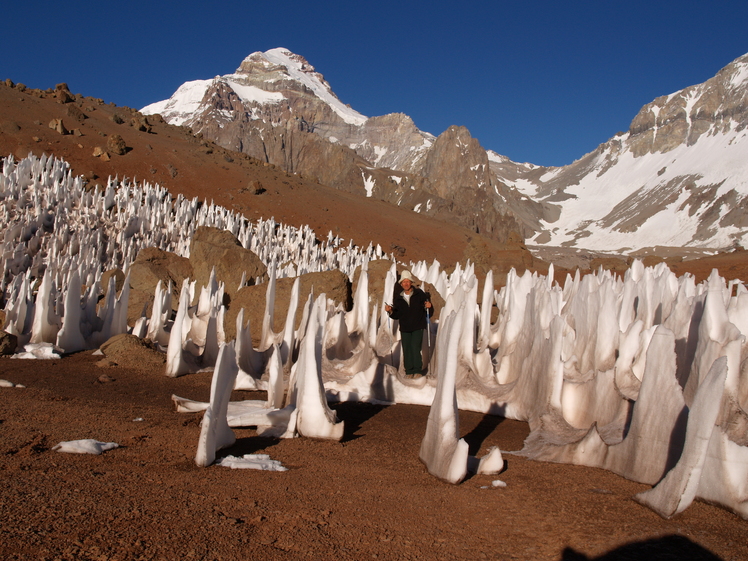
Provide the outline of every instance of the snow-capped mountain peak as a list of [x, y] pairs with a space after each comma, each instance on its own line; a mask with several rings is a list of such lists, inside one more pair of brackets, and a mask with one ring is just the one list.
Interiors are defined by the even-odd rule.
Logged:
[[482, 148], [464, 127], [450, 127], [437, 138], [418, 129], [407, 115], [396, 113], [368, 118], [339, 101], [326, 80], [305, 58], [281, 47], [248, 55], [233, 74], [184, 83], [171, 98], [144, 108], [143, 113], [160, 113], [170, 123], [187, 125], [219, 144], [314, 178], [322, 183], [451, 220], [504, 241], [519, 234], [531, 244], [617, 252], [627, 252], [655, 245], [717, 249], [737, 244], [748, 246], [748, 151], [748, 54], [735, 60], [705, 82], [659, 97], [642, 107], [625, 133], [618, 134], [569, 165], [554, 169], [518, 162]]
[[361, 126], [368, 118], [352, 109], [340, 101], [334, 93], [322, 74], [316, 72], [314, 67], [303, 57], [283, 48], [275, 48], [264, 52], [256, 52], [246, 57], [236, 72], [236, 76], [252, 76], [256, 72], [258, 64], [264, 67], [263, 74], [269, 70], [271, 65], [284, 69], [283, 72], [291, 79], [301, 84], [327, 105], [344, 121], [349, 124]]

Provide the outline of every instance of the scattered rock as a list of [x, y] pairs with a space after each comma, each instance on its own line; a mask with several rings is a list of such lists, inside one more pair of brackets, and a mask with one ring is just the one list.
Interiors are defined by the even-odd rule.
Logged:
[[390, 247], [391, 251], [395, 256], [399, 257], [403, 257], [406, 253], [406, 249], [396, 244], [392, 243]]
[[248, 183], [248, 189], [252, 194], [256, 195], [260, 195], [266, 192], [266, 190], [260, 181], [256, 179], [253, 180]]
[[[148, 342], [130, 334], [120, 334], [111, 338], [100, 347], [108, 360], [114, 362], [116, 366], [140, 370], [161, 372], [164, 368], [166, 356], [151, 346]], [[103, 374], [98, 380], [103, 382], [102, 378], [108, 376]], [[114, 381], [110, 379], [104, 381]]]
[[59, 103], [63, 104], [67, 104], [73, 102], [75, 98], [70, 92], [66, 83], [61, 83], [56, 85], [55, 92], [55, 97]]
[[66, 111], [68, 116], [80, 122], [84, 121], [88, 117], [81, 108], [74, 104], [69, 104]]
[[131, 125], [137, 130], [142, 132], [146, 132], [151, 133], [151, 127], [146, 117], [141, 114], [136, 114], [131, 120]]
[[123, 155], [127, 152], [127, 148], [124, 140], [121, 136], [117, 134], [112, 134], [107, 140], [107, 148], [110, 153], [117, 155]]
[[62, 119], [57, 118], [52, 120], [49, 124], [49, 128], [54, 130], [59, 133], [63, 135], [69, 134], [68, 129], [64, 125]]

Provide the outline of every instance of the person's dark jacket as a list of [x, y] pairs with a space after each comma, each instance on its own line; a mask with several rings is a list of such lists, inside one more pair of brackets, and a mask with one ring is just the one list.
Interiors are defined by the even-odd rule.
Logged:
[[427, 321], [426, 310], [423, 304], [431, 298], [424, 291], [417, 287], [413, 287], [413, 292], [410, 298], [410, 304], [403, 298], [404, 292], [402, 292], [395, 297], [392, 306], [392, 310], [389, 315], [393, 319], [399, 320], [399, 327], [401, 332], [412, 332], [421, 329], [426, 329], [427, 325]]

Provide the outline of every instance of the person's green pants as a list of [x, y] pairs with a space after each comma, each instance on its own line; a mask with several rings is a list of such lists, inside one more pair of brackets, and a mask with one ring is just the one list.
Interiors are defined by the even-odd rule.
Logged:
[[423, 369], [421, 352], [423, 335], [424, 330], [420, 329], [412, 332], [401, 332], [401, 339], [403, 351], [405, 374], [422, 374]]

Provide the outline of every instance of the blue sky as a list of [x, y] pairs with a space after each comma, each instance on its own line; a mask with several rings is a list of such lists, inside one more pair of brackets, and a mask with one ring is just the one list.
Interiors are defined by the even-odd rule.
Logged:
[[453, 124], [466, 126], [482, 145], [516, 161], [547, 165], [567, 165], [628, 126], [640, 107], [657, 97], [706, 80], [736, 58], [748, 52], [748, 1], [699, 1], [506, 1], [358, 2], [343, 1], [223, 2], [53, 2], [30, 0], [4, 5], [0, 41], [0, 77], [41, 89], [66, 81], [71, 91], [136, 108], [167, 98], [185, 81], [232, 73], [249, 53], [283, 46], [305, 57], [328, 81], [340, 99], [368, 117], [400, 111], [411, 116], [419, 128], [437, 135]]

